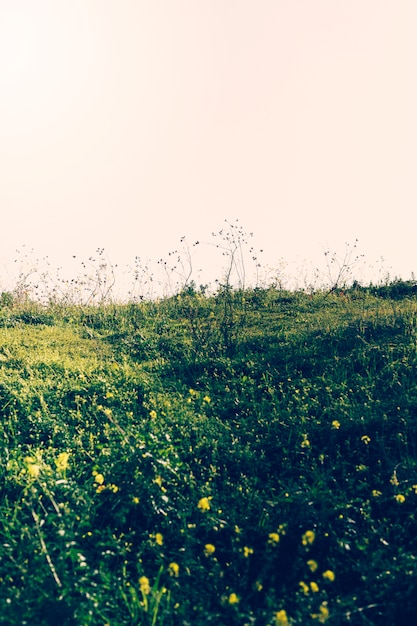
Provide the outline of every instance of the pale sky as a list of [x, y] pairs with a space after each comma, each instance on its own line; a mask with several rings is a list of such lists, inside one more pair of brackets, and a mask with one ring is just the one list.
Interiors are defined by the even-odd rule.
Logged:
[[9, 275], [18, 249], [34, 249], [35, 256], [49, 256], [50, 262], [71, 269], [72, 255], [86, 258], [102, 246], [114, 264], [132, 264], [135, 256], [154, 260], [177, 248], [181, 236], [205, 242], [228, 221], [238, 220], [245, 230], [254, 232], [253, 244], [264, 250], [262, 262], [274, 268], [284, 259], [290, 264], [321, 263], [325, 247], [343, 252], [345, 243], [359, 239], [358, 249], [377, 273], [383, 267], [407, 280], [416, 271], [417, 181], [417, 1], [409, 0], [0, 0], [0, 277]]

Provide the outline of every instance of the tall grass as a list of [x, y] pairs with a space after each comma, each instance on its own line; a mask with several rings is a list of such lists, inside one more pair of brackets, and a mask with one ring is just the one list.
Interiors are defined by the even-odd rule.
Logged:
[[382, 288], [352, 288], [342, 291], [288, 292], [275, 288], [234, 288], [225, 282], [212, 294], [191, 284], [172, 297], [134, 303], [72, 304], [56, 300], [45, 305], [4, 294], [0, 302], [0, 482], [0, 624], [73, 625], [255, 625], [318, 624], [383, 625], [410, 624], [417, 611], [417, 421], [417, 336], [414, 285], [397, 281]]

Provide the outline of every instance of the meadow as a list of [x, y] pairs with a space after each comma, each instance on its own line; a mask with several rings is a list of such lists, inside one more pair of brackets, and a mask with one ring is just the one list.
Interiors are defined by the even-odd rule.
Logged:
[[225, 284], [209, 294], [191, 284], [172, 297], [126, 303], [71, 304], [57, 301], [44, 304], [4, 292], [0, 299], [0, 603], [0, 623], [9, 626], [140, 626], [189, 626], [390, 625], [411, 624], [417, 612], [417, 307], [415, 283], [394, 281], [384, 286], [308, 291], [286, 291], [277, 287], [234, 289]]

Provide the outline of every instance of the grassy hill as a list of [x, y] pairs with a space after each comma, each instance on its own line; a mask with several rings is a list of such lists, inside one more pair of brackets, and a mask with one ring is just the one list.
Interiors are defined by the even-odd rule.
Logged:
[[238, 291], [224, 288], [209, 296], [192, 288], [156, 302], [86, 306], [23, 304], [4, 297], [0, 309], [0, 588], [1, 604], [0, 625], [80, 625], [255, 626], [410, 624], [417, 611], [417, 305], [413, 285], [398, 283], [372, 290], [357, 287], [342, 293], [294, 293], [271, 289]]

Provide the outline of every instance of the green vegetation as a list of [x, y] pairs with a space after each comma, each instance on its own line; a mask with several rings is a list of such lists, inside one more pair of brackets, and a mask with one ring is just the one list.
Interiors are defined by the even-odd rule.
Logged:
[[360, 288], [309, 293], [283, 291], [277, 288], [233, 289], [227, 283], [210, 295], [190, 284], [174, 297], [128, 304], [66, 305], [16, 301], [10, 293], [0, 298], [0, 476], [0, 625], [181, 626], [277, 626], [316, 624], [343, 625], [396, 625], [412, 623], [417, 610], [417, 312], [413, 283], [397, 282], [382, 288]]

